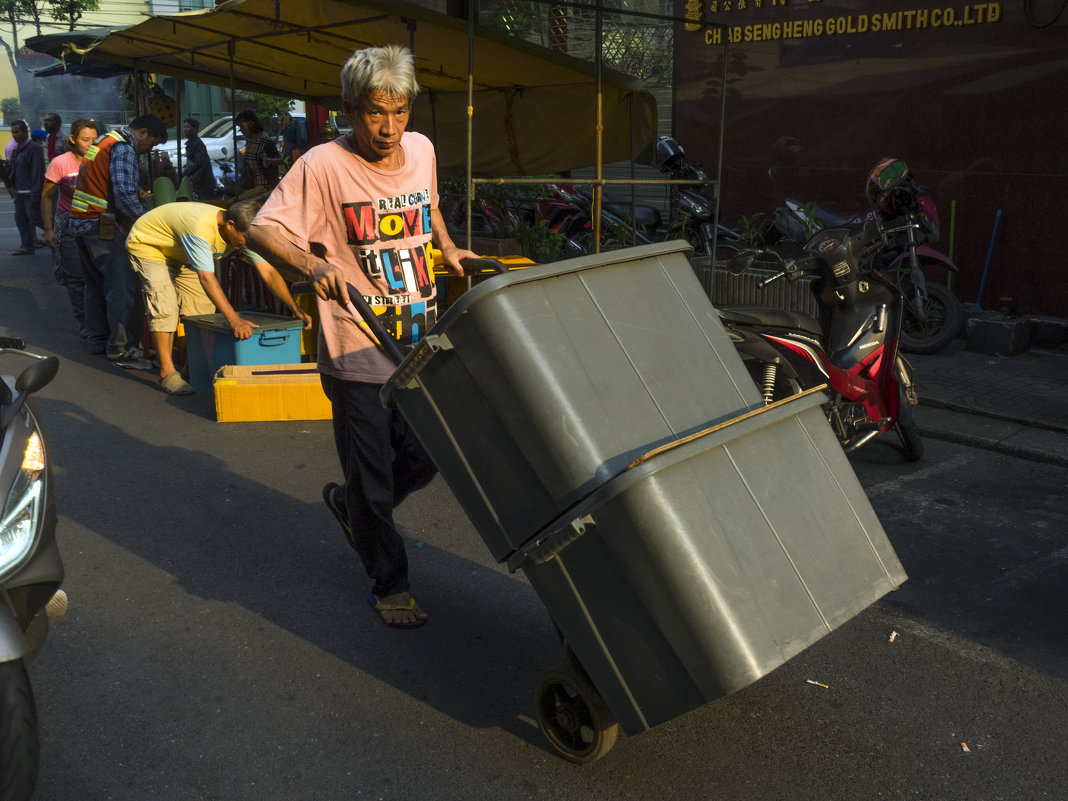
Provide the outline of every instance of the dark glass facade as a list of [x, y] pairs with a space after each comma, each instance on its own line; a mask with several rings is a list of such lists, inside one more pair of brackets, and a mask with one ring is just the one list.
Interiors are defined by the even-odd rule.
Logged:
[[689, 21], [676, 23], [675, 132], [689, 154], [711, 166], [717, 163], [724, 56], [727, 63], [722, 210], [726, 222], [759, 212], [770, 216], [785, 197], [828, 205], [845, 214], [864, 207], [864, 181], [876, 161], [889, 155], [906, 160], [919, 180], [930, 186], [941, 218], [941, 251], [951, 250], [961, 271], [952, 284], [961, 301], [996, 310], [1009, 297], [1019, 311], [1068, 317], [1068, 112], [1068, 14], [1062, 0], [963, 3], [952, 0], [678, 0], [675, 13]]

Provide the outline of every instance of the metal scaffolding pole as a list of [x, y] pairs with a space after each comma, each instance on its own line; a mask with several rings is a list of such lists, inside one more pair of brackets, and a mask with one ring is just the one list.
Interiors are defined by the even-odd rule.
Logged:
[[[601, 244], [601, 211], [603, 204], [603, 187], [616, 184], [634, 187], [640, 185], [695, 185], [712, 186], [715, 205], [713, 226], [718, 231], [724, 155], [728, 64], [728, 37], [723, 37], [724, 44], [720, 104], [720, 136], [718, 145], [716, 178], [703, 181], [672, 179], [638, 179], [633, 177], [633, 166], [630, 179], [605, 179], [603, 175], [603, 140], [604, 128], [603, 105], [603, 15], [605, 10], [629, 16], [653, 20], [660, 23], [687, 21], [674, 16], [620, 9], [608, 8], [600, 3], [572, 3], [559, 0], [533, 0], [541, 4], [595, 11], [595, 122], [595, 178], [591, 180], [571, 180], [571, 183], [593, 186], [592, 219], [595, 252], [599, 252]], [[472, 171], [474, 95], [473, 88], [473, 60], [476, 2], [472, 0], [468, 6], [468, 82], [466, 176], [466, 226], [467, 246], [470, 247], [472, 239], [472, 210], [476, 186], [481, 184], [518, 185], [545, 184], [545, 179], [502, 176], [487, 178], [475, 178]], [[712, 241], [712, 260], [716, 255], [716, 240]]]
[[[227, 42], [227, 49], [229, 61], [229, 82], [231, 113], [232, 118], [236, 117], [235, 107], [236, 103], [235, 77], [234, 60], [236, 48], [236, 42], [232, 39]], [[239, 172], [238, 166], [239, 164], [237, 142], [237, 127], [235, 124], [232, 129], [233, 152], [234, 162], [234, 174], [236, 186], [240, 186], [242, 176]]]

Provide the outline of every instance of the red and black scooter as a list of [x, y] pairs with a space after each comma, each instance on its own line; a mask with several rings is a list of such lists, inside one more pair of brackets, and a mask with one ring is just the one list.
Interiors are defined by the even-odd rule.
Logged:
[[887, 158], [876, 164], [868, 178], [865, 192], [872, 209], [843, 217], [816, 203], [803, 204], [788, 198], [775, 215], [771, 235], [796, 242], [803, 242], [823, 228], [854, 225], [878, 217], [885, 221], [901, 215], [910, 215], [918, 225], [906, 229], [884, 252], [884, 271], [901, 287], [905, 302], [900, 349], [910, 353], [929, 354], [943, 350], [961, 331], [963, 310], [959, 301], [947, 286], [928, 279], [927, 273], [937, 274], [940, 269], [949, 273], [958, 272], [958, 267], [950, 258], [927, 244], [939, 238], [939, 216], [929, 189], [918, 184], [905, 162], [899, 159]]
[[920, 223], [905, 217], [886, 225], [878, 220], [818, 231], [795, 256], [787, 257], [775, 249], [742, 251], [729, 262], [729, 271], [738, 276], [757, 261], [776, 265], [778, 272], [760, 286], [779, 279], [796, 280], [807, 274], [817, 276], [813, 284], [823, 311], [822, 322], [805, 314], [771, 308], [729, 307], [719, 309], [720, 317], [739, 354], [750, 370], [767, 404], [822, 385], [828, 397], [824, 412], [845, 449], [853, 450], [877, 435], [894, 430], [899, 434], [907, 461], [920, 460], [924, 447], [910, 409], [917, 401], [910, 368], [899, 352], [904, 300], [900, 287], [877, 268], [888, 239]]

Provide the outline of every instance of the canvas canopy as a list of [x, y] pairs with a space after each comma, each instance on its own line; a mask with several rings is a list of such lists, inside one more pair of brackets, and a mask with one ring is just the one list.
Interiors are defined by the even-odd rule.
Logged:
[[99, 42], [115, 29], [106, 27], [96, 27], [73, 32], [67, 31], [31, 37], [25, 41], [29, 49], [57, 58], [57, 62], [48, 66], [34, 70], [32, 74], [36, 77], [48, 77], [60, 75], [74, 75], [103, 78], [111, 77], [130, 72], [130, 68], [112, 64], [87, 63], [80, 54], [87, 48]]
[[467, 164], [468, 81], [473, 91], [471, 168], [490, 175], [527, 175], [555, 172], [592, 165], [597, 161], [597, 109], [600, 102], [603, 116], [602, 161], [627, 160], [640, 154], [656, 138], [655, 100], [629, 77], [606, 70], [598, 83], [594, 64], [477, 27], [469, 38], [468, 22], [393, 0], [230, 0], [211, 9], [150, 18], [135, 26], [113, 30], [97, 42], [67, 48], [64, 62], [117, 65], [182, 79], [314, 101], [329, 108], [340, 108], [340, 69], [355, 49], [392, 43], [410, 45], [415, 55], [419, 82], [424, 89], [415, 107], [412, 126], [434, 138], [441, 167], [463, 167]]

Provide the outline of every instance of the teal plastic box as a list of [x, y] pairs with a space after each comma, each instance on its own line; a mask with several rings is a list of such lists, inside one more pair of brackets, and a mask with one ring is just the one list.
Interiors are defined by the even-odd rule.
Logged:
[[302, 322], [294, 318], [261, 313], [242, 313], [242, 318], [256, 325], [251, 337], [246, 340], [236, 340], [223, 314], [217, 314], [183, 317], [184, 324], [190, 383], [199, 390], [212, 392], [214, 376], [221, 367], [228, 365], [261, 365], [294, 364], [301, 362], [301, 336]]

